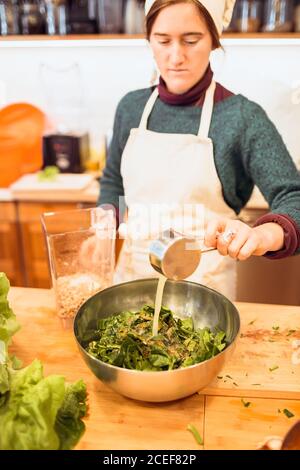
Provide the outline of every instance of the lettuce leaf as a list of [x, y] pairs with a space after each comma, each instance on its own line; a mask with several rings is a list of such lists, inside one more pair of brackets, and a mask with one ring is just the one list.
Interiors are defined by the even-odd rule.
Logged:
[[7, 399], [0, 409], [0, 429], [5, 431], [0, 433], [0, 450], [68, 450], [73, 448], [77, 443], [85, 430], [85, 426], [81, 418], [86, 414], [86, 386], [82, 380], [66, 386], [64, 377], [55, 375], [43, 378], [43, 367], [41, 361], [35, 360], [27, 367], [10, 373], [10, 391]]
[[0, 433], [0, 450], [55, 450], [60, 448], [60, 441], [54, 429], [55, 422], [57, 413], [63, 402], [65, 393], [64, 377], [54, 375], [44, 378], [42, 365], [40, 361], [36, 360], [26, 368], [11, 373], [10, 379], [10, 391], [8, 399], [4, 405], [0, 409], [0, 428], [6, 431]]
[[9, 305], [7, 297], [10, 286], [9, 280], [4, 273], [0, 272], [0, 408], [6, 400], [5, 394], [9, 391], [9, 367], [14, 367], [15, 361], [10, 360], [8, 352], [8, 347], [12, 337], [20, 328], [20, 326], [16, 319], [16, 317]]
[[56, 416], [55, 430], [60, 440], [60, 450], [68, 450], [73, 448], [85, 431], [85, 425], [81, 419], [86, 413], [87, 409], [85, 399], [86, 401], [86, 385], [81, 379], [77, 382], [67, 387], [64, 401]]
[[0, 273], [0, 340], [4, 342], [4, 343], [8, 343], [13, 335], [20, 329], [20, 325], [17, 321], [16, 316], [13, 312], [8, 303], [7, 296], [10, 286], [9, 281], [4, 273]]
[[70, 449], [74, 447], [86, 429], [82, 419], [86, 412], [86, 386], [82, 380], [70, 385], [66, 385], [64, 377], [56, 375], [44, 377], [42, 363], [38, 360], [33, 361], [30, 365], [22, 369], [17, 370], [20, 366], [20, 362], [14, 357], [9, 357], [8, 346], [12, 336], [20, 327], [13, 312], [10, 308], [7, 299], [9, 287], [9, 282], [4, 273], [0, 273], [0, 430], [0, 450], [47, 450]]
[[38, 173], [38, 181], [54, 181], [56, 180], [58, 175], [60, 172], [59, 168], [56, 166], [48, 166], [46, 167]]
[[20, 326], [16, 319], [16, 317], [9, 305], [7, 298], [8, 293], [10, 286], [9, 280], [4, 273], [0, 272], [0, 341], [4, 342], [7, 346], [12, 336], [20, 329]]

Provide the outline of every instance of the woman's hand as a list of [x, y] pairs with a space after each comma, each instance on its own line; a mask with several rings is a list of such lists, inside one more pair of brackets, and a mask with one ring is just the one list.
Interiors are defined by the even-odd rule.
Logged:
[[225, 256], [228, 255], [234, 259], [245, 260], [253, 255], [257, 256], [261, 256], [270, 251], [276, 251], [282, 249], [284, 242], [284, 232], [281, 226], [276, 223], [266, 223], [253, 228], [242, 222], [237, 220], [212, 220], [208, 222], [205, 234], [205, 245], [208, 247], [214, 247], [218, 249], [219, 253]]

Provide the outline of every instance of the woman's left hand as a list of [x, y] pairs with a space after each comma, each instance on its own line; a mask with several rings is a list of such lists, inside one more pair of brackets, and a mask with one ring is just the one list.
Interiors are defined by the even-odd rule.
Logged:
[[257, 256], [261, 256], [270, 251], [276, 251], [282, 249], [284, 244], [284, 232], [281, 226], [276, 223], [266, 223], [253, 228], [242, 222], [237, 220], [223, 219], [209, 221], [206, 228], [205, 237], [205, 245], [208, 247], [213, 247], [217, 248], [220, 254], [225, 256], [228, 255], [234, 259], [245, 260], [253, 255]]

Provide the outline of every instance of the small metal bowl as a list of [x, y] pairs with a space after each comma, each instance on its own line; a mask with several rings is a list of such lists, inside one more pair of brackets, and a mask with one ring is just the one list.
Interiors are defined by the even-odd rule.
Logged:
[[126, 310], [136, 311], [146, 304], [154, 305], [157, 285], [157, 279], [143, 279], [116, 285], [99, 292], [87, 300], [80, 308], [74, 320], [74, 332], [82, 357], [92, 372], [104, 383], [120, 394], [138, 400], [153, 402], [162, 402], [174, 400], [189, 396], [205, 387], [215, 378], [226, 361], [232, 355], [234, 344], [240, 330], [240, 318], [236, 307], [223, 295], [211, 289], [199, 284], [186, 281], [166, 281], [163, 298], [163, 305], [171, 309], [175, 315], [184, 318], [191, 314], [195, 327], [202, 328], [206, 326], [213, 328], [217, 326], [226, 332], [227, 347], [215, 357], [195, 365], [184, 368], [168, 371], [139, 371], [126, 369], [110, 365], [94, 357], [84, 349], [92, 338], [91, 334], [97, 327], [98, 319], [108, 317]]

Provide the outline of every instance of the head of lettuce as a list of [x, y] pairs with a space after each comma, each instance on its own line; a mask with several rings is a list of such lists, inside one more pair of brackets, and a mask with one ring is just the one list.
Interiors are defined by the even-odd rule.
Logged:
[[9, 356], [8, 347], [12, 337], [20, 327], [7, 299], [10, 284], [5, 274], [0, 272], [0, 430], [0, 450], [63, 450], [72, 449], [77, 443], [84, 432], [85, 428], [82, 418], [86, 412], [86, 386], [82, 380], [70, 385], [66, 385], [64, 377], [57, 375], [44, 377], [42, 363], [38, 360], [33, 361], [30, 365], [22, 369], [18, 369], [19, 364], [17, 360]]

